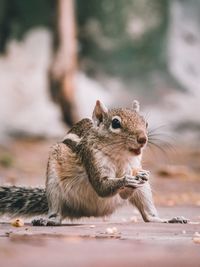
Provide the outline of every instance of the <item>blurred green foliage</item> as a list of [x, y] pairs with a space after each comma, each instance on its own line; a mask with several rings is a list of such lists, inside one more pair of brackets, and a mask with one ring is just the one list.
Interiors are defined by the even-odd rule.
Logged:
[[5, 153], [1, 155], [0, 158], [0, 165], [3, 167], [8, 168], [12, 166], [14, 162], [13, 157], [12, 155], [8, 153]]
[[51, 28], [55, 20], [55, 11], [56, 1], [50, 0], [11, 0], [0, 0], [0, 51], [3, 52], [5, 51], [6, 43], [11, 39], [19, 39], [23, 37], [24, 33], [34, 27], [41, 26], [45, 26]]
[[134, 75], [138, 75], [142, 72], [147, 72], [155, 68], [165, 68], [165, 43], [166, 31], [168, 20], [168, 0], [108, 0], [86, 0], [88, 1], [77, 0], [77, 16], [79, 28], [80, 51], [81, 57], [85, 63], [85, 67], [88, 72], [103, 71], [109, 74], [117, 75], [128, 78]]
[[[78, 26], [79, 51], [81, 67], [88, 73], [93, 74], [100, 72], [123, 77], [126, 78], [146, 72], [155, 68], [155, 67], [160, 69], [165, 67], [165, 45], [166, 27], [168, 20], [168, 10], [169, 0], [100, 0], [89, 0], [85, 1], [81, 0], [76, 0], [76, 11]], [[14, 38], [18, 39], [23, 37], [24, 33], [30, 29], [37, 26], [44, 26], [50, 28], [54, 33], [56, 20], [56, 9], [57, 1], [49, 0], [0, 0], [0, 52], [4, 51], [8, 40]]]

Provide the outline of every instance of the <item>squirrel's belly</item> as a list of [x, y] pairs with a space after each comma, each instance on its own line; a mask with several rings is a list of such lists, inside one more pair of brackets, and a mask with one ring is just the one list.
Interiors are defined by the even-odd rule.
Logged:
[[109, 198], [101, 199], [103, 198], [96, 199], [92, 199], [91, 197], [90, 201], [86, 202], [78, 202], [68, 203], [64, 203], [62, 211], [62, 214], [63, 218], [66, 217], [71, 218], [92, 217], [101, 217], [111, 215], [116, 209], [122, 205], [124, 201], [121, 199], [119, 195], [115, 196], [111, 197], [113, 198]]
[[118, 194], [112, 197], [107, 197], [105, 198], [99, 197], [89, 182], [86, 177], [80, 178], [80, 175], [79, 178], [76, 182], [73, 190], [65, 190], [65, 198], [64, 196], [65, 201], [63, 204], [62, 213], [63, 217], [75, 218], [86, 217], [94, 216], [95, 217], [99, 217], [106, 216], [111, 214], [120, 206], [124, 203], [124, 202]]

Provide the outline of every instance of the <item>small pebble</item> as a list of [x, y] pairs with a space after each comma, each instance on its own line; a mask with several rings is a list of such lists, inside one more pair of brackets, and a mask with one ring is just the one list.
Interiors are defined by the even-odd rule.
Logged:
[[138, 218], [136, 216], [132, 216], [131, 218], [130, 216], [130, 222], [136, 222], [134, 223], [138, 222]]
[[113, 232], [112, 228], [107, 228], [106, 231], [107, 234], [113, 234]]
[[114, 234], [118, 233], [118, 229], [115, 227], [111, 227], [113, 228], [107, 228], [106, 231], [107, 234]]
[[112, 228], [112, 229], [114, 233], [117, 233], [118, 231], [119, 230], [115, 227]]
[[199, 232], [195, 232], [194, 235], [194, 237], [200, 237], [200, 233]]

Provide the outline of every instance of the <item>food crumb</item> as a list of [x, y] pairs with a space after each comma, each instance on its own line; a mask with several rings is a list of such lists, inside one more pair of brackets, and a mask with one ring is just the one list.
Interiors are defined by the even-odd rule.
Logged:
[[11, 220], [11, 225], [15, 227], [20, 227], [24, 226], [24, 221], [21, 219], [16, 219], [12, 221]]

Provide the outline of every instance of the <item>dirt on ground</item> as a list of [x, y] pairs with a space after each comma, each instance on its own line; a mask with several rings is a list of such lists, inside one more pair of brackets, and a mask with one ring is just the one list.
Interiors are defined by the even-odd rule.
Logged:
[[[161, 266], [200, 266], [200, 149], [189, 147], [176, 147], [174, 151], [168, 150], [165, 155], [157, 150], [146, 150], [143, 168], [151, 171], [151, 181], [155, 202], [161, 217], [169, 218], [180, 215], [190, 219], [190, 224], [176, 224], [144, 223], [137, 210], [129, 206], [123, 207], [110, 217], [99, 219], [94, 218], [71, 221], [65, 221], [63, 226], [57, 227], [32, 227], [29, 219], [24, 220], [25, 224], [20, 227], [13, 226], [10, 222], [10, 217], [0, 217], [0, 252], [1, 266], [25, 266], [88, 266]], [[33, 186], [44, 185], [47, 159], [50, 145], [54, 143], [54, 140], [42, 140], [22, 139], [10, 142], [6, 145], [0, 147], [0, 183], [6, 185], [22, 185]]]

